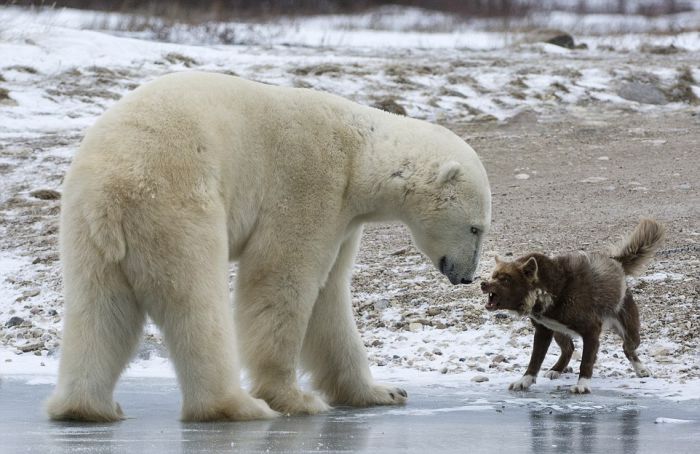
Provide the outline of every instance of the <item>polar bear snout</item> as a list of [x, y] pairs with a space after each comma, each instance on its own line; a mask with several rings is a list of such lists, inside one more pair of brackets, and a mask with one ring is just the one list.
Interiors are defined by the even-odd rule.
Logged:
[[458, 266], [457, 262], [446, 256], [442, 256], [439, 262], [439, 271], [448, 278], [453, 285], [466, 284], [472, 283], [474, 279], [474, 270], [470, 270], [465, 272], [462, 271], [462, 267]]

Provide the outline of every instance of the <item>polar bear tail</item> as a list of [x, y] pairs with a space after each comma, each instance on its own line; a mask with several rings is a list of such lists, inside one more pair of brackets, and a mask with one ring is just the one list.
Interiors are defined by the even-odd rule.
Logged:
[[88, 225], [90, 238], [102, 253], [106, 261], [111, 262], [117, 262], [123, 260], [126, 254], [126, 244], [122, 221], [122, 211], [120, 207], [112, 201], [104, 200], [87, 205], [83, 214]]

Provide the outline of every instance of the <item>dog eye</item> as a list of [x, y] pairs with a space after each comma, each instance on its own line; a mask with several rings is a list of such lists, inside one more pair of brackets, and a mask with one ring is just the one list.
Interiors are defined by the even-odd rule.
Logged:
[[476, 235], [480, 232], [479, 231], [476, 227], [471, 227], [471, 229], [470, 229], [472, 234]]

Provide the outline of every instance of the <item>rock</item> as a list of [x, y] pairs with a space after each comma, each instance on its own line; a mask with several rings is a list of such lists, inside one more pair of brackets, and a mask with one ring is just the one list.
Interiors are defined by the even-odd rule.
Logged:
[[21, 296], [16, 299], [15, 301], [20, 302], [28, 299], [38, 295], [40, 294], [40, 290], [38, 289], [29, 289], [31, 290], [24, 291]]
[[408, 325], [408, 329], [413, 332], [418, 332], [423, 330], [423, 323], [413, 322]]
[[681, 49], [672, 44], [668, 45], [669, 46], [657, 45], [644, 44], [639, 48], [642, 52], [662, 55], [666, 55], [675, 54], [681, 51]]
[[509, 318], [508, 314], [500, 312], [498, 313], [497, 313], [493, 316], [497, 319], [507, 319]]
[[485, 376], [481, 375], [477, 375], [477, 376], [472, 377], [471, 381], [478, 383], [485, 382], [489, 381], [489, 378]]
[[645, 104], [660, 105], [667, 104], [668, 102], [665, 93], [652, 83], [633, 81], [622, 84], [618, 90], [617, 94], [621, 97], [628, 100]]
[[434, 316], [438, 315], [442, 312], [440, 308], [433, 307], [429, 307], [431, 308], [428, 308], [427, 313], [430, 316]]
[[24, 353], [40, 350], [44, 347], [44, 343], [41, 341], [37, 342], [35, 342], [26, 344], [21, 346], [18, 346], [17, 349]]
[[515, 178], [519, 180], [526, 180], [530, 178], [530, 175], [525, 173], [519, 173], [515, 175]]
[[508, 360], [502, 355], [501, 354], [494, 356], [492, 359], [492, 363], [494, 364], [498, 364], [504, 362], [508, 362]]
[[542, 42], [555, 45], [563, 48], [572, 49], [576, 47], [573, 37], [570, 34], [560, 30], [552, 29], [540, 29], [531, 32], [524, 42], [529, 43], [533, 43]]
[[43, 200], [55, 200], [60, 199], [61, 195], [59, 191], [48, 189], [40, 189], [32, 191], [28, 194], [32, 197]]
[[407, 113], [404, 107], [397, 103], [396, 99], [392, 97], [388, 97], [377, 100], [373, 107], [392, 113], [405, 116]]
[[58, 315], [58, 313], [55, 309], [51, 309], [46, 313], [50, 316], [54, 316]]
[[669, 355], [670, 354], [670, 350], [668, 348], [664, 347], [657, 347], [655, 348], [654, 348], [649, 351], [649, 355], [653, 357], [664, 357]]
[[375, 302], [373, 305], [374, 309], [378, 311], [384, 310], [388, 308], [390, 304], [388, 299], [381, 299], [380, 300]]
[[20, 326], [24, 321], [24, 319], [20, 317], [16, 316], [13, 316], [15, 317], [11, 317], [6, 323], [5, 326], [9, 328], [11, 327]]

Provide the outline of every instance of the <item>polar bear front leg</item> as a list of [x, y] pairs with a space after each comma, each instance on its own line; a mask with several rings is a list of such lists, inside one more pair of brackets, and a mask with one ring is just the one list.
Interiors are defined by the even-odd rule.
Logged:
[[317, 395], [302, 391], [297, 382], [297, 371], [303, 339], [318, 289], [314, 282], [304, 278], [306, 267], [313, 261], [297, 258], [291, 264], [286, 265], [274, 260], [266, 261], [260, 253], [251, 252], [240, 259], [236, 291], [235, 316], [243, 359], [249, 369], [253, 384], [252, 394], [256, 397], [265, 400], [271, 408], [283, 414], [316, 414], [330, 409], [329, 405]]
[[358, 229], [341, 247], [339, 254], [324, 286], [321, 290], [315, 303], [306, 333], [302, 353], [303, 366], [311, 372], [314, 385], [334, 404], [361, 407], [375, 405], [403, 404], [407, 397], [406, 392], [399, 388], [376, 384], [372, 379], [363, 343], [357, 330], [351, 305], [350, 282], [355, 255], [360, 241], [362, 230]]

